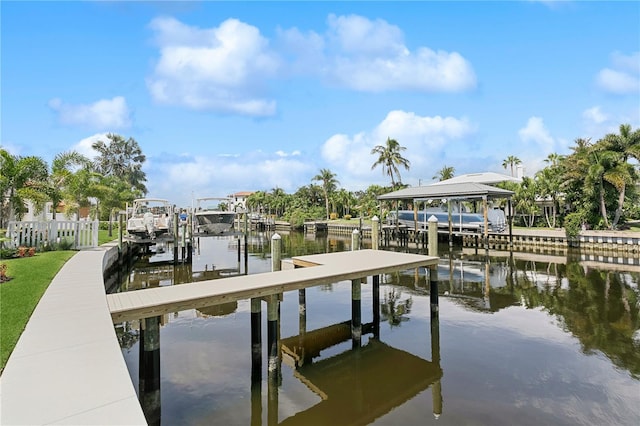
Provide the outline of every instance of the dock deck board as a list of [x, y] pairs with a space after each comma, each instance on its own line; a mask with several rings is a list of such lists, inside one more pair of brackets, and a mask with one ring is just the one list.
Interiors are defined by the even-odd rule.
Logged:
[[107, 295], [108, 306], [114, 323], [156, 316], [172, 312], [209, 306], [251, 298], [262, 297], [298, 289], [409, 269], [437, 265], [437, 257], [377, 250], [358, 250], [360, 251], [342, 252], [293, 257], [293, 264], [299, 266], [315, 266], [265, 273], [232, 277], [191, 283], [187, 285], [160, 287]]

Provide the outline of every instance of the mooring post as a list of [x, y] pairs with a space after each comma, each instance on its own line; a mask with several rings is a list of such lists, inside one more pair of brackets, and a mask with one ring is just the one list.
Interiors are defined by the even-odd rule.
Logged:
[[183, 225], [182, 223], [182, 235], [181, 240], [182, 238], [181, 254], [181, 258], [183, 264], [186, 260], [186, 251], [187, 231], [187, 226], [185, 222]]
[[[434, 214], [428, 220], [428, 252], [429, 256], [438, 257], [438, 244], [437, 235], [438, 221]], [[430, 295], [431, 311], [438, 311], [438, 279], [437, 264], [430, 267], [430, 271], [429, 275], [430, 279]]]
[[306, 354], [304, 350], [305, 345], [304, 344], [306, 332], [306, 289], [299, 289], [298, 293], [299, 305], [299, 346], [302, 351], [300, 358], [304, 361], [306, 358]]
[[372, 277], [373, 281], [372, 289], [373, 295], [372, 294], [373, 324], [374, 328], [373, 330], [374, 338], [379, 339], [380, 337], [380, 275], [375, 275]]
[[119, 223], [118, 221], [119, 228], [118, 243], [118, 245], [119, 253], [122, 254], [123, 248], [123, 237], [124, 227], [123, 222], [124, 222], [123, 218], [123, 214], [121, 211], [118, 216]]
[[248, 219], [248, 214], [245, 210], [244, 217], [244, 258], [245, 274], [248, 274], [248, 234], [249, 230]]
[[179, 242], [178, 238], [179, 222], [179, 214], [176, 210], [174, 213], [173, 224], [173, 263], [176, 264], [178, 263], [178, 248]]
[[356, 279], [352, 281], [352, 318], [351, 323], [352, 345], [353, 349], [361, 346], [362, 325], [361, 322], [361, 279]]
[[261, 330], [262, 332], [261, 323], [261, 298], [251, 298], [251, 341], [252, 365], [251, 376], [252, 382], [258, 381], [259, 383], [262, 379], [262, 347]]
[[139, 387], [140, 401], [148, 424], [160, 424], [161, 407], [160, 384], [160, 317], [152, 317], [141, 320], [139, 350]]
[[193, 214], [191, 211], [188, 215], [187, 222], [188, 235], [187, 246], [187, 261], [190, 265], [192, 262], [193, 242]]
[[281, 271], [282, 244], [281, 237], [278, 233], [274, 233], [271, 239], [271, 247], [272, 267], [272, 271]]
[[380, 240], [379, 234], [380, 219], [376, 216], [373, 216], [372, 221], [372, 228], [371, 232], [372, 244], [372, 249], [374, 250], [378, 250], [379, 248], [379, 238]]
[[354, 229], [352, 233], [351, 248], [352, 251], [361, 249], [360, 248], [360, 233], [358, 229]]

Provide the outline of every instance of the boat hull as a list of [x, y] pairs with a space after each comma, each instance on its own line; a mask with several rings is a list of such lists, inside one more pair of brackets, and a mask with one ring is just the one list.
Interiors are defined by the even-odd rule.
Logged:
[[196, 226], [196, 232], [200, 233], [217, 235], [218, 234], [222, 234], [230, 232], [233, 228], [235, 216], [235, 213], [231, 212], [199, 212], [195, 214]]

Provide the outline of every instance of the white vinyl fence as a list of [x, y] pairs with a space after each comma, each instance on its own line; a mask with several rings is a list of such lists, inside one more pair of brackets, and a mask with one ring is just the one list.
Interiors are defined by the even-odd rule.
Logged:
[[6, 235], [9, 239], [8, 245], [12, 248], [16, 248], [20, 246], [33, 247], [41, 247], [48, 244], [59, 243], [63, 240], [72, 243], [72, 248], [77, 250], [96, 247], [98, 246], [98, 231], [99, 221], [94, 221], [82, 220], [78, 221], [9, 221]]

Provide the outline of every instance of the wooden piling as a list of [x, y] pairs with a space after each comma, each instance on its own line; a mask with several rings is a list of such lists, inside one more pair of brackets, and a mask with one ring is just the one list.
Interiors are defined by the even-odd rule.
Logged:
[[272, 267], [272, 271], [281, 271], [282, 242], [281, 237], [278, 233], [274, 233], [271, 239], [271, 247]]
[[362, 325], [361, 320], [361, 279], [352, 280], [352, 317], [351, 324], [352, 346], [353, 348], [357, 348], [361, 346]]
[[[428, 233], [429, 231], [428, 242], [429, 246], [428, 251], [429, 256], [438, 257], [438, 242], [437, 244], [438, 221], [436, 217], [432, 215], [428, 220]], [[429, 273], [430, 281], [430, 294], [431, 312], [438, 312], [438, 276], [437, 265], [432, 265]]]

